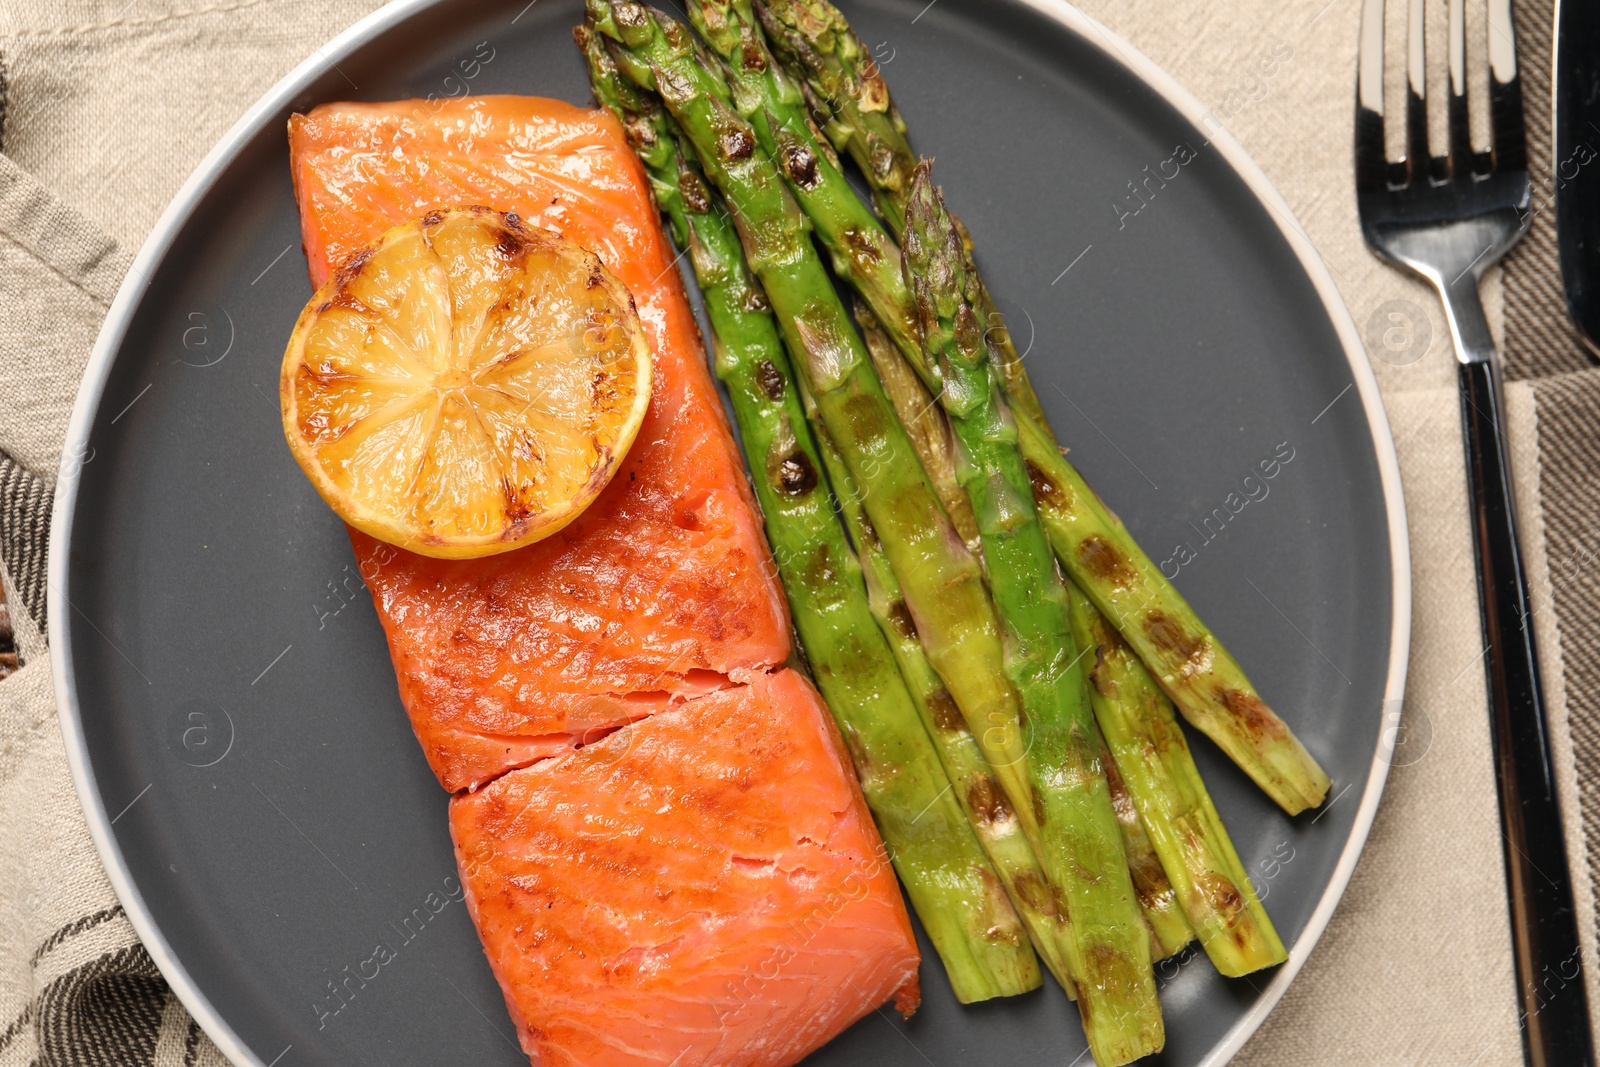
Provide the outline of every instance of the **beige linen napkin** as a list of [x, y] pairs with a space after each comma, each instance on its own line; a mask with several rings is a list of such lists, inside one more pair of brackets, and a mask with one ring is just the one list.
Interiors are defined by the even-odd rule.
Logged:
[[236, 0], [230, 3], [138, 0], [0, 0], [0, 54], [7, 78], [0, 147], [0, 444], [0, 553], [24, 668], [0, 683], [0, 917], [0, 1066], [81, 1067], [220, 1067], [225, 1061], [168, 990], [109, 888], [76, 802], [60, 738], [42, 632], [44, 534], [67, 416], [89, 348], [135, 250], [165, 205], [207, 150], [252, 102], [293, 66], [375, 5], [361, 0]]
[[[1352, 126], [1359, 5], [1356, 0], [1162, 4], [1089, 1], [1079, 6], [1125, 36], [1211, 107], [1282, 192], [1335, 279], [1367, 343], [1396, 439], [1411, 531], [1414, 617], [1404, 720], [1407, 733], [1361, 862], [1329, 929], [1286, 997], [1234, 1062], [1251, 1065], [1344, 1063], [1509, 1065], [1521, 1062], [1471, 542], [1453, 354], [1441, 309], [1432, 292], [1375, 259], [1362, 245], [1353, 191]], [[1529, 561], [1540, 584], [1545, 552], [1539, 502], [1537, 418], [1526, 386], [1511, 391], [1512, 435]], [[1535, 616], [1555, 720], [1565, 722], [1561, 644], [1550, 611]], [[1535, 166], [1548, 166], [1548, 112], [1536, 70], [1522, 69]], [[1549, 44], [1550, 4], [1537, 0], [1517, 7], [1520, 35], [1519, 58]], [[1588, 959], [1594, 960], [1594, 908], [1580, 834], [1573, 834], [1575, 872]], [[1563, 750], [1568, 822], [1577, 829], [1570, 749]], [[1552, 358], [1519, 360], [1513, 373], [1584, 365]], [[1415, 321], [1408, 339], [1383, 336], [1394, 310]], [[1497, 320], [1501, 297], [1498, 271], [1484, 294]], [[1268, 76], [1261, 60], [1287, 51], [1293, 55]], [[1481, 34], [1482, 6], [1469, 14]], [[1592, 617], [1597, 599], [1576, 608]]]
[[[0, 0], [0, 49], [10, 90], [0, 141], [0, 450], [0, 548], [25, 668], [0, 684], [0, 846], [0, 1065], [201, 1064], [221, 1059], [159, 979], [103, 879], [67, 777], [40, 632], [44, 502], [54, 480], [65, 418], [89, 344], [130, 253], [207, 148], [272, 81], [373, 5], [357, 0]], [[1366, 253], [1356, 223], [1349, 154], [1358, 0], [1085, 1], [1085, 10], [1131, 41], [1197, 95], [1269, 173], [1319, 250], [1368, 340], [1397, 442], [1410, 518], [1415, 615], [1403, 743], [1368, 845], [1342, 904], [1299, 979], [1235, 1062], [1286, 1067], [1336, 1062], [1496, 1067], [1520, 1062], [1453, 361], [1435, 298]], [[1557, 317], [1546, 214], [1508, 266], [1504, 290], [1492, 279], [1491, 311], [1504, 325], [1514, 376], [1553, 375], [1511, 389], [1511, 436], [1562, 779], [1587, 960], [1596, 964], [1592, 859], [1584, 827], [1600, 825], [1600, 709], [1595, 520], [1600, 517], [1600, 381]], [[1534, 165], [1547, 168], [1548, 0], [1518, 5]], [[1383, 334], [1393, 312], [1411, 320], [1410, 334]]]

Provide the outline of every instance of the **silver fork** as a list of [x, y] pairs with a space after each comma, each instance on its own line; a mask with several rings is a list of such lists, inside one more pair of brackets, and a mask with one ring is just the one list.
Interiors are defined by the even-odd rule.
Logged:
[[1549, 746], [1526, 578], [1520, 555], [1505, 436], [1499, 362], [1477, 289], [1483, 273], [1522, 237], [1529, 223], [1529, 189], [1511, 0], [1488, 0], [1489, 105], [1492, 142], [1488, 152], [1473, 152], [1468, 121], [1464, 0], [1448, 2], [1448, 145], [1440, 156], [1429, 153], [1426, 99], [1425, 0], [1408, 0], [1404, 159], [1388, 161], [1384, 141], [1384, 0], [1365, 0], [1362, 16], [1355, 127], [1356, 186], [1363, 234], [1375, 253], [1427, 279], [1441, 296], [1457, 357], [1491, 708], [1492, 731], [1525, 1061], [1539, 1067], [1590, 1067], [1594, 1060], [1571, 883]]

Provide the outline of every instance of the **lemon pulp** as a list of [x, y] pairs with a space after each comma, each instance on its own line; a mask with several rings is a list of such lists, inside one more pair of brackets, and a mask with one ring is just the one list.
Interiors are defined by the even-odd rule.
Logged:
[[546, 537], [577, 517], [608, 483], [631, 444], [647, 411], [651, 380], [651, 354], [630, 295], [594, 255], [553, 233], [484, 207], [433, 213], [394, 228], [339, 269], [304, 308], [285, 353], [280, 388], [285, 434], [292, 451], [323, 498], [348, 523], [394, 545], [431, 556], [461, 558], [507, 551]]

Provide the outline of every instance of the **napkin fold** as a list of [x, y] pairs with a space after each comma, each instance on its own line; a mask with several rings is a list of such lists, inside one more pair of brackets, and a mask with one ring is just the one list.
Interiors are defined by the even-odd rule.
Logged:
[[111, 890], [84, 822], [65, 760], [44, 638], [45, 565], [49, 515], [68, 414], [99, 326], [136, 250], [161, 211], [210, 146], [275, 80], [377, 4], [364, 0], [238, 0], [161, 10], [147, 0], [4, 0], [0, 10], [0, 288], [0, 567], [23, 667], [0, 683], [0, 881], [0, 1067], [221, 1067], [227, 1062], [170, 991]]
[[[158, 976], [101, 871], [66, 769], [43, 635], [45, 537], [67, 413], [97, 328], [137, 246], [207, 147], [277, 78], [374, 5], [362, 0], [230, 0], [159, 11], [154, 0], [8, 0], [0, 9], [0, 152], [0, 533], [0, 569], [24, 667], [0, 685], [0, 893], [0, 1065], [213, 1065], [224, 1061]], [[1138, 46], [1199, 96], [1276, 182], [1329, 267], [1368, 342], [1396, 439], [1410, 521], [1414, 596], [1413, 644], [1400, 743], [1372, 834], [1340, 907], [1300, 976], [1235, 1062], [1281, 1067], [1339, 1062], [1504, 1066], [1521, 1063], [1453, 358], [1436, 298], [1376, 260], [1361, 245], [1351, 184], [1351, 126], [1358, 2], [1088, 0], [1080, 6]], [[1509, 433], [1558, 764], [1592, 1004], [1598, 1008], [1595, 891], [1600, 875], [1600, 747], [1600, 375], [1577, 345], [1561, 311], [1549, 211], [1540, 212], [1529, 236], [1488, 283], [1489, 310], [1507, 350]], [[1534, 169], [1549, 174], [1548, 67], [1550, 0], [1517, 0], [1519, 41]], [[1398, 307], [1412, 329], [1397, 346], [1381, 327]]]
[[106, 880], [79, 807], [65, 760], [44, 639], [45, 561], [53, 477], [76, 384], [107, 306], [130, 260], [118, 245], [5, 157], [0, 158], [0, 347], [0, 562], [22, 668], [0, 683], [0, 871], [0, 1064], [190, 1067], [226, 1063], [164, 983]]

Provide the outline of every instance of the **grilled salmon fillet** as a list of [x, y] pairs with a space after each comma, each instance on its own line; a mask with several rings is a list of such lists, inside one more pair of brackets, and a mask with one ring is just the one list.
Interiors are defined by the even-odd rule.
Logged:
[[632, 292], [656, 359], [650, 411], [619, 473], [585, 513], [555, 536], [524, 549], [476, 560], [447, 561], [416, 556], [352, 531], [352, 544], [387, 636], [403, 702], [429, 762], [451, 798], [450, 824], [473, 918], [528, 1055], [545, 1065], [777, 1067], [795, 1062], [889, 998], [906, 1014], [918, 1005], [918, 953], [900, 894], [829, 713], [808, 681], [781, 666], [790, 654], [788, 616], [748, 486], [642, 172], [613, 116], [535, 98], [494, 98], [323, 106], [289, 123], [294, 183], [314, 283], [392, 226], [435, 209], [479, 205], [514, 213], [592, 250]]
[[588, 1064], [716, 1064], [730, 1067], [793, 1063], [891, 995], [915, 1004], [917, 955], [895, 880], [826, 709], [805, 679], [788, 669], [657, 713], [572, 754], [507, 773], [482, 789], [451, 800], [451, 826], [469, 907], [506, 995], [525, 1050], [542, 1067]]
[[694, 321], [640, 168], [612, 115], [522, 96], [327, 106], [290, 119], [290, 155], [313, 283], [393, 226], [437, 208], [480, 205], [515, 214], [591, 250], [631, 291], [655, 354], [655, 378], [649, 412], [621, 469], [595, 503], [564, 531], [527, 549], [487, 559], [452, 563], [401, 552], [353, 531], [355, 552], [387, 633], [405, 706], [429, 761], [447, 790], [459, 791], [678, 701], [784, 663], [790, 650], [787, 613], [736, 447], [703, 357]]

